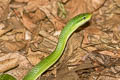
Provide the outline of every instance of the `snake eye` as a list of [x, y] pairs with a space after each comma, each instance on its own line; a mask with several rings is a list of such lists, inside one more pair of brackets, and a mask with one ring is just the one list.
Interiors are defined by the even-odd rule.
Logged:
[[86, 17], [83, 17], [83, 19], [86, 19]]

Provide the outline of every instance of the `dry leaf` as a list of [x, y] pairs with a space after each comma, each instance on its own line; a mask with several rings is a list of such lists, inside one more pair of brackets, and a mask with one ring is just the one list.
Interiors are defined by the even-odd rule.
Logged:
[[35, 29], [36, 31], [37, 25], [33, 23], [31, 19], [25, 15], [23, 15], [22, 18], [22, 20], [21, 20], [24, 25], [26, 29], [29, 29], [27, 30], [31, 32], [34, 33]]
[[25, 48], [25, 43], [24, 42], [20, 42], [8, 41], [4, 41], [0, 43], [0, 50], [4, 52], [15, 52], [20, 50], [24, 48]]
[[106, 51], [101, 51], [98, 53], [110, 56], [114, 58], [120, 58], [120, 54], [118, 54], [120, 53], [116, 54], [110, 51], [104, 50]]
[[58, 39], [55, 37], [46, 32], [41, 30], [39, 33], [40, 35], [56, 43], [58, 42]]
[[0, 62], [0, 72], [3, 72], [11, 69], [17, 66], [18, 64], [18, 59], [16, 58], [10, 58], [12, 59], [8, 59], [1, 61]]
[[[39, 6], [39, 9], [45, 12], [50, 21], [52, 22], [55, 28], [55, 29], [60, 30], [65, 26], [65, 25], [61, 19], [56, 15], [57, 9], [56, 11], [57, 7], [56, 2], [53, 2], [53, 4], [50, 4], [46, 6], [42, 6], [44, 7]], [[55, 6], [50, 6], [50, 5], [54, 5]], [[53, 8], [54, 8], [54, 9], [53, 10]], [[51, 13], [51, 11], [52, 11], [52, 12]]]
[[68, 13], [67, 17], [67, 21], [68, 20], [77, 15], [77, 14], [84, 13], [92, 12], [99, 8], [104, 4], [105, 0], [70, 0], [65, 6], [66, 9]]
[[[22, 80], [23, 78], [32, 67], [29, 62], [27, 58], [26, 60], [26, 57], [18, 53], [10, 53], [2, 57], [5, 58], [3, 60], [7, 59], [5, 60], [13, 58], [17, 58], [18, 60], [17, 64], [19, 64], [19, 66], [15, 67], [15, 68], [10, 70], [5, 73], [10, 74], [11, 74], [16, 77], [17, 80]], [[2, 56], [1, 58], [0, 56], [0, 62], [1, 60]], [[9, 61], [9, 63], [10, 63], [10, 62]], [[13, 63], [13, 65], [14, 65], [14, 64]]]
[[31, 0], [14, 0], [17, 2], [21, 2], [21, 3], [25, 2], [29, 2]]
[[29, 49], [27, 57], [31, 64], [34, 65], [36, 65], [39, 61], [40, 63], [40, 59], [41, 60], [47, 56], [49, 56], [44, 53], [39, 51], [35, 52], [33, 52]]
[[45, 21], [41, 21], [39, 27], [40, 25], [40, 30], [43, 31], [50, 33], [49, 34], [53, 32], [54, 32], [54, 28], [52, 23], [47, 19], [43, 20]]
[[[89, 37], [87, 36], [94, 35], [99, 39], [100, 38], [99, 35], [103, 35], [103, 34], [102, 30], [101, 32], [100, 29], [98, 29], [96, 25], [92, 25], [92, 26], [87, 27], [84, 32], [84, 38], [82, 46], [83, 47], [88, 46], [86, 44], [90, 43], [89, 42]], [[94, 50], [94, 48], [91, 49], [90, 47], [90, 50]]]
[[[18, 64], [18, 54], [14, 53], [8, 53], [10, 54], [5, 54], [1, 56], [0, 57], [0, 72], [4, 72], [5, 71], [13, 68], [17, 66]], [[0, 54], [1, 54], [1, 53], [0, 52]]]
[[24, 29], [24, 25], [23, 25], [21, 21], [20, 23], [20, 21], [17, 17], [13, 16], [14, 17], [10, 17], [9, 21], [8, 19], [9, 25], [10, 25], [14, 27], [14, 29], [19, 29], [17, 30], [21, 29]]
[[25, 9], [27, 12], [34, 11], [39, 7], [37, 6], [43, 6], [48, 5], [49, 1], [50, 0], [30, 0], [25, 8]]
[[12, 26], [8, 26], [6, 29], [2, 30], [0, 30], [0, 36], [1, 36], [8, 32], [12, 30], [14, 28]]
[[47, 0], [33, 0], [35, 1], [30, 1], [28, 4], [25, 8], [25, 9], [27, 12], [34, 11], [38, 8], [46, 14], [49, 20], [53, 23], [54, 27], [58, 30], [61, 30], [63, 28], [64, 24], [62, 21], [63, 20], [59, 20], [61, 19], [57, 16], [57, 0], [52, 1], [54, 0], [51, 1]]
[[10, 0], [0, 0], [0, 21], [7, 19], [9, 8], [9, 4]]
[[64, 3], [65, 3], [69, 0], [60, 0]]
[[85, 32], [83, 32], [89, 34], [94, 35], [100, 35], [104, 33], [99, 29], [97, 25], [93, 25], [91, 26], [90, 26], [86, 28], [85, 27]]
[[[51, 41], [48, 39], [44, 38], [42, 42], [40, 43], [34, 43], [30, 45], [32, 51], [37, 51], [35, 50], [47, 53], [51, 53], [55, 48], [56, 47], [56, 43]], [[47, 49], [46, 50], [46, 48], [47, 48]]]
[[116, 5], [120, 7], [120, 0], [114, 0], [112, 0], [116, 2], [114, 3], [118, 4]]
[[15, 36], [16, 41], [21, 41], [25, 40], [25, 35], [22, 33], [17, 33]]
[[41, 55], [37, 54], [32, 54], [34, 55], [28, 55], [28, 57], [27, 57], [31, 64], [35, 66], [35, 65], [39, 63], [41, 59], [40, 58]]
[[[18, 14], [17, 11], [20, 12], [21, 12], [21, 9], [23, 9], [25, 5], [24, 3], [20, 3], [14, 2], [8, 6], [13, 9], [14, 9], [15, 13]], [[16, 11], [16, 9], [17, 9], [17, 10]]]
[[102, 6], [104, 5], [102, 4], [104, 4], [106, 0], [85, 0], [86, 5], [86, 9], [88, 9], [88, 11], [92, 12], [98, 9]]
[[44, 19], [46, 16], [44, 12], [38, 9], [37, 9], [35, 13], [30, 13], [30, 17], [32, 18], [32, 22], [36, 23], [37, 22]]

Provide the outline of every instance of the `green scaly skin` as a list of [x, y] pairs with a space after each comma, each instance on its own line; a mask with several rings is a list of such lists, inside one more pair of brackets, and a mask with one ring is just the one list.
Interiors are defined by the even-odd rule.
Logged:
[[56, 49], [48, 56], [40, 62], [34, 67], [33, 67], [31, 71], [29, 72], [28, 73], [24, 78], [23, 80], [35, 80], [49, 68], [54, 64], [55, 64], [55, 62], [59, 59], [63, 52], [67, 41], [70, 36], [76, 29], [84, 24], [90, 20], [92, 15], [88, 13], [83, 13], [85, 14], [80, 14], [71, 19], [64, 28], [61, 33], [59, 37], [59, 39]]
[[3, 74], [1, 75], [0, 76], [0, 80], [15, 80], [17, 79], [12, 76], [8, 74]]

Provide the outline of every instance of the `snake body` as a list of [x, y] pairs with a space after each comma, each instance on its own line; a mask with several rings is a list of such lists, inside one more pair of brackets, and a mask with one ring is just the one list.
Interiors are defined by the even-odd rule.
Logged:
[[92, 15], [88, 13], [83, 13], [85, 14], [80, 14], [71, 19], [66, 25], [61, 32], [60, 36], [59, 37], [58, 43], [55, 50], [48, 56], [41, 61], [34, 67], [32, 68], [30, 72], [28, 72], [28, 74], [22, 79], [25, 80], [35, 80], [49, 68], [54, 64], [55, 64], [55, 62], [59, 59], [63, 52], [68, 39], [73, 32], [80, 26], [81, 26], [90, 20]]
[[0, 76], [0, 80], [15, 80], [17, 79], [12, 76], [8, 74], [1, 74]]

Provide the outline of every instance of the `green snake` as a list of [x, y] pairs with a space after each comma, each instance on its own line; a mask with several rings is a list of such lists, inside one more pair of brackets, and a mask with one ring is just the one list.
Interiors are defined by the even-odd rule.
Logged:
[[[85, 14], [80, 14], [71, 19], [66, 25], [61, 32], [60, 37], [59, 35], [59, 40], [55, 50], [48, 56], [41, 61], [34, 67], [32, 68], [30, 72], [28, 72], [28, 74], [22, 79], [25, 80], [35, 80], [41, 75], [49, 68], [54, 64], [56, 63], [56, 62], [61, 56], [63, 52], [66, 45], [67, 41], [70, 36], [76, 29], [84, 24], [90, 20], [92, 15], [89, 13], [83, 13]], [[14, 79], [9, 79], [10, 80], [16, 80]], [[9, 80], [7, 79], [5, 79], [5, 80]], [[8, 77], [7, 75], [6, 77]]]

